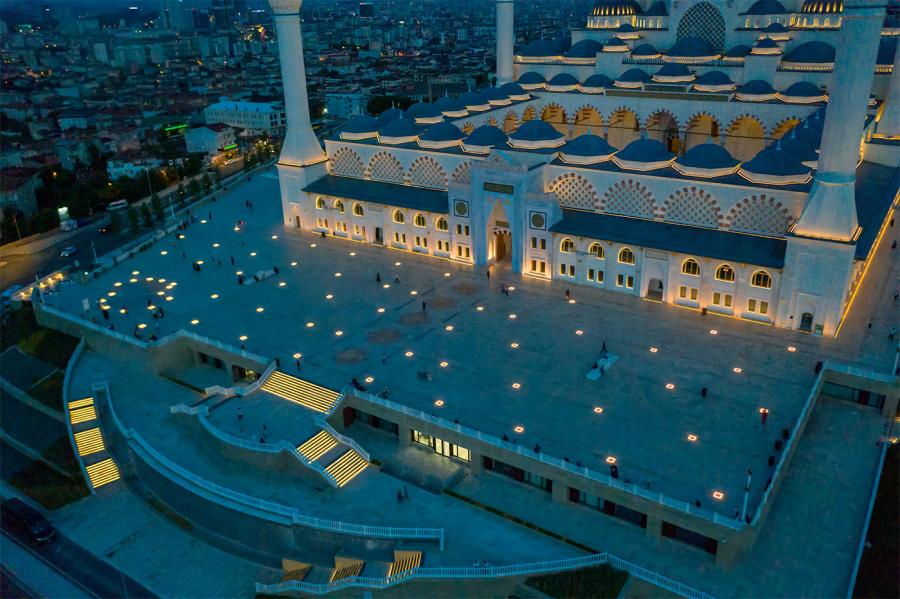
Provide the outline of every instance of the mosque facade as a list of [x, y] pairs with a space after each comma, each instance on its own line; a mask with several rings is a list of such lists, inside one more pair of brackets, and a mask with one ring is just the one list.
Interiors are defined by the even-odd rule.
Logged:
[[585, 19], [585, 27], [558, 38], [539, 39], [514, 50], [514, 0], [497, 0], [497, 86], [351, 120], [339, 135], [320, 146], [309, 123], [297, 0], [271, 0], [276, 14], [289, 129], [278, 165], [285, 226], [486, 268], [504, 268], [526, 277], [597, 287], [649, 300], [827, 336], [836, 334], [898, 201], [896, 168], [900, 161], [900, 67], [898, 7], [883, 2], [804, 1], [650, 2], [599, 0]]

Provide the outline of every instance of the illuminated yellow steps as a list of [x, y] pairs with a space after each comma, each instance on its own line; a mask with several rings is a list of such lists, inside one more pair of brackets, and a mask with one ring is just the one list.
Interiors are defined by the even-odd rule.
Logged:
[[70, 423], [74, 425], [93, 420], [97, 417], [94, 405], [88, 405], [90, 406], [72, 410], [70, 408]]
[[99, 462], [86, 466], [86, 470], [92, 485], [95, 489], [118, 480], [120, 477], [119, 471], [115, 463], [110, 457]]
[[359, 474], [368, 466], [368, 462], [354, 450], [350, 449], [339, 457], [325, 469], [334, 479], [339, 487], [343, 487]]
[[331, 578], [331, 582], [337, 581], [346, 578], [354, 577], [359, 575], [365, 563], [359, 559], [354, 561], [349, 561], [333, 571]]
[[275, 370], [262, 386], [262, 390], [322, 413], [329, 412], [339, 397], [339, 393]]
[[422, 553], [411, 551], [397, 551], [395, 554], [395, 561], [390, 564], [388, 575], [389, 577], [420, 567], [422, 560]]
[[87, 456], [105, 450], [105, 445], [99, 428], [95, 428], [74, 434], [75, 443], [80, 456]]
[[337, 441], [327, 430], [322, 430], [299, 446], [297, 450], [309, 463], [317, 460], [339, 444]]
[[69, 410], [72, 410], [89, 406], [93, 406], [94, 402], [93, 396], [81, 399], [72, 401], [68, 403]]

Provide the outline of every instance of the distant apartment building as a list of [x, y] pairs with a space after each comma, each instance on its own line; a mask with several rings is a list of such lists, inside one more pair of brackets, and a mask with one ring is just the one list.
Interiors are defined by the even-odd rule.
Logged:
[[234, 129], [222, 123], [216, 123], [207, 126], [192, 128], [185, 134], [185, 138], [186, 149], [188, 153], [202, 153], [210, 155], [214, 155], [235, 145], [236, 138]]
[[284, 108], [281, 104], [276, 104], [242, 101], [222, 101], [207, 107], [204, 111], [205, 122], [209, 124], [223, 123], [232, 127], [255, 130], [273, 135], [282, 135], [286, 124], [286, 118]]
[[35, 196], [35, 189], [40, 183], [37, 174], [37, 170], [20, 167], [8, 167], [0, 169], [0, 222], [4, 219], [6, 214], [12, 209], [18, 210], [26, 214], [30, 214], [38, 210]]
[[160, 159], [136, 159], [134, 160], [112, 160], [108, 162], [107, 167], [108, 174], [111, 180], [116, 180], [123, 177], [131, 178], [144, 175], [146, 170], [155, 170], [161, 167], [163, 163]]
[[348, 118], [352, 116], [365, 114], [368, 100], [368, 96], [360, 92], [344, 92], [340, 93], [329, 93], [325, 95], [326, 109], [329, 116], [337, 118]]
[[86, 129], [96, 124], [96, 113], [90, 110], [79, 108], [72, 108], [61, 113], [58, 118], [59, 129], [65, 131], [71, 129]]

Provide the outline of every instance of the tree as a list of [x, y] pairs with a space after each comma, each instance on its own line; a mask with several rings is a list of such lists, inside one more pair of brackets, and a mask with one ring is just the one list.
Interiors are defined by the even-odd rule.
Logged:
[[128, 216], [130, 227], [132, 231], [137, 231], [139, 228], [139, 216], [137, 211], [133, 205], [129, 205], [128, 210]]
[[192, 179], [188, 185], [188, 194], [191, 196], [196, 196], [200, 191], [200, 184], [196, 179]]
[[208, 173], [204, 173], [202, 180], [202, 187], [207, 194], [212, 186], [212, 182], [210, 177]]
[[154, 218], [160, 221], [164, 219], [164, 213], [162, 203], [160, 198], [157, 193], [154, 192], [151, 197], [151, 204]]
[[143, 223], [146, 228], [153, 228], [153, 219], [149, 208], [147, 203], [142, 203], [140, 212]]

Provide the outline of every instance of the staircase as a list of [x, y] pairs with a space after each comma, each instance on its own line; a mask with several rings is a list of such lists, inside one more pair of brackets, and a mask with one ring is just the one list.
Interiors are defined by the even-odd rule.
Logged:
[[320, 413], [330, 413], [341, 395], [337, 392], [286, 374], [275, 369], [261, 387], [262, 390]]
[[391, 563], [388, 572], [388, 578], [419, 567], [422, 562], [422, 553], [418, 551], [395, 551], [395, 555], [394, 562]]
[[368, 466], [368, 462], [354, 450], [350, 449], [335, 460], [325, 468], [326, 473], [332, 476], [339, 488], [344, 486], [352, 480]]
[[102, 486], [113, 482], [119, 480], [120, 476], [118, 468], [115, 463], [110, 457], [85, 467], [90, 479], [92, 486], [96, 489]]
[[82, 457], [100, 452], [106, 449], [101, 432], [99, 428], [93, 428], [78, 433], [74, 433], [74, 438], [78, 454]]
[[323, 456], [338, 445], [338, 441], [326, 430], [322, 430], [306, 441], [297, 448], [297, 452], [301, 454], [308, 462], [314, 462]]
[[[98, 425], [96, 408], [93, 397], [87, 397], [69, 402], [67, 406], [72, 434], [78, 455], [84, 465], [85, 471], [93, 490], [120, 479], [120, 473], [116, 464], [111, 457], [105, 444], [102, 432]], [[91, 459], [94, 463], [86, 463]]]
[[349, 578], [358, 576], [362, 570], [365, 563], [364, 561], [360, 560], [336, 557], [336, 566], [332, 574], [329, 582], [334, 582], [345, 578]]
[[75, 425], [96, 419], [96, 414], [93, 396], [69, 402], [68, 407], [71, 425]]

